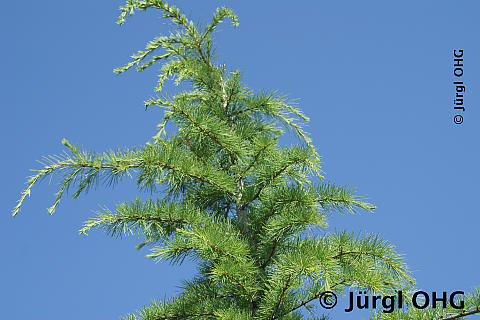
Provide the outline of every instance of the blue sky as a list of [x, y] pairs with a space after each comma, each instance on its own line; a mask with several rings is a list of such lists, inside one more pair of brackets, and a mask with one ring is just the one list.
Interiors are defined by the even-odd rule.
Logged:
[[[176, 1], [195, 21], [206, 21], [217, 6], [226, 4], [240, 16], [240, 27], [236, 29], [225, 23], [217, 35], [218, 60], [243, 70], [245, 82], [254, 90], [276, 90], [298, 100], [299, 105], [311, 119], [308, 130], [324, 162], [323, 171], [330, 181], [354, 187], [378, 206], [376, 213], [351, 216], [332, 215], [330, 229], [379, 233], [403, 253], [417, 280], [417, 286], [427, 291], [466, 290], [480, 285], [478, 243], [479, 210], [477, 206], [480, 152], [478, 147], [479, 125], [480, 46], [478, 40], [480, 2], [474, 1], [312, 1], [299, 4], [289, 1]], [[45, 210], [52, 203], [55, 184], [42, 184], [34, 189], [20, 214], [13, 219], [10, 215], [30, 169], [40, 168], [35, 161], [46, 155], [63, 153], [62, 138], [98, 152], [117, 147], [141, 145], [154, 135], [156, 126], [161, 120], [161, 110], [144, 111], [142, 102], [153, 93], [156, 71], [114, 75], [111, 70], [128, 62], [128, 57], [155, 36], [168, 30], [157, 12], [139, 13], [120, 28], [115, 23], [121, 1], [7, 1], [2, 5], [0, 62], [1, 135], [3, 139], [1, 193], [0, 237], [2, 255], [0, 269], [0, 301], [2, 317], [10, 319], [116, 319], [157, 298], [171, 296], [182, 280], [191, 276], [193, 265], [187, 264], [181, 268], [154, 262], [144, 257], [147, 252], [134, 250], [135, 239], [119, 240], [107, 237], [98, 231], [82, 237], [77, 231], [100, 205], [110, 205], [137, 197], [139, 193], [132, 182], [113, 189], [99, 189], [75, 200], [65, 199], [52, 217]], [[454, 125], [453, 49], [464, 49], [465, 112], [463, 125]], [[337, 310], [337, 319], [358, 319], [359, 315], [344, 314]]]

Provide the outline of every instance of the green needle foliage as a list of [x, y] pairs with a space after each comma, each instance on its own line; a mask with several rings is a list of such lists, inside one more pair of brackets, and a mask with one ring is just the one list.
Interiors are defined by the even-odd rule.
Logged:
[[[218, 25], [227, 18], [237, 27], [238, 19], [230, 9], [218, 8], [210, 23], [198, 27], [176, 8], [161, 0], [129, 0], [121, 10], [119, 25], [137, 10], [158, 9], [173, 27], [169, 35], [157, 37], [132, 56], [131, 62], [114, 72], [121, 73], [133, 67], [140, 71], [161, 62], [161, 71], [156, 89], [159, 95], [146, 100], [145, 107], [156, 106], [164, 108], [164, 116], [152, 141], [138, 148], [110, 151], [100, 154], [81, 150], [64, 140], [68, 153], [45, 158], [44, 167], [29, 178], [27, 186], [13, 212], [15, 216], [33, 186], [50, 175], [61, 175], [61, 182], [53, 204], [48, 210], [52, 214], [65, 193], [72, 192], [74, 198], [94, 187], [112, 185], [125, 178], [135, 179], [141, 191], [151, 194], [148, 201], [135, 200], [119, 204], [113, 209], [105, 209], [84, 224], [81, 234], [97, 227], [112, 236], [137, 235], [142, 238], [138, 248], [148, 245], [151, 249], [149, 257], [179, 265], [187, 258], [198, 262], [200, 272], [194, 279], [185, 282], [182, 293], [164, 301], [157, 301], [124, 318], [148, 320], [172, 319], [304, 319], [310, 313], [310, 319], [318, 319], [322, 312], [316, 301], [322, 292], [329, 290], [341, 294], [352, 288], [361, 288], [370, 292], [386, 294], [410, 286], [413, 281], [406, 266], [392, 245], [375, 235], [356, 235], [345, 232], [327, 232], [327, 216], [335, 212], [352, 213], [359, 210], [372, 211], [375, 207], [363, 200], [350, 189], [327, 182], [321, 177], [320, 158], [302, 126], [309, 119], [284, 97], [274, 92], [254, 92], [242, 84], [241, 72], [219, 63], [213, 57], [213, 35]], [[160, 93], [166, 80], [184, 84], [185, 90], [173, 97]], [[288, 129], [300, 138], [301, 144], [282, 147], [277, 139]], [[173, 134], [167, 135], [165, 126], [171, 122], [178, 128]]]

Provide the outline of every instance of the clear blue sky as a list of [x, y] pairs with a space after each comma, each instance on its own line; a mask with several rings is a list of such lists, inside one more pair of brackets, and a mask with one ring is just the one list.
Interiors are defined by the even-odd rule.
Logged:
[[[478, 244], [480, 220], [478, 205], [480, 173], [478, 140], [480, 129], [480, 47], [478, 39], [480, 2], [474, 0], [456, 1], [306, 1], [301, 4], [290, 1], [175, 1], [195, 20], [205, 20], [216, 7], [225, 3], [240, 16], [239, 29], [223, 24], [217, 38], [219, 60], [244, 71], [246, 83], [254, 90], [276, 90], [298, 100], [300, 106], [311, 118], [309, 130], [324, 163], [323, 169], [328, 180], [354, 187], [378, 206], [374, 215], [332, 216], [330, 228], [379, 233], [404, 254], [421, 288], [427, 290], [466, 290], [480, 285]], [[109, 238], [99, 231], [81, 237], [77, 231], [98, 207], [136, 198], [139, 193], [132, 182], [113, 189], [99, 189], [75, 200], [65, 199], [52, 217], [45, 210], [52, 203], [55, 185], [42, 184], [35, 188], [20, 214], [14, 219], [10, 215], [30, 169], [40, 167], [35, 161], [46, 155], [62, 153], [62, 137], [97, 152], [116, 147], [141, 145], [154, 135], [156, 126], [161, 120], [161, 110], [144, 111], [142, 102], [153, 93], [155, 71], [114, 75], [111, 70], [127, 62], [129, 56], [152, 38], [167, 29], [156, 12], [139, 13], [120, 28], [115, 23], [121, 1], [5, 1], [1, 15], [0, 86], [2, 153], [0, 236], [1, 250], [0, 279], [0, 306], [3, 319], [116, 319], [153, 299], [173, 295], [180, 280], [191, 276], [193, 266], [189, 264], [179, 269], [144, 258], [147, 251], [136, 251], [134, 239], [120, 240]], [[453, 49], [464, 49], [464, 80], [466, 84], [464, 123], [460, 126], [453, 124]], [[337, 314], [337, 319], [359, 319], [359, 315]]]

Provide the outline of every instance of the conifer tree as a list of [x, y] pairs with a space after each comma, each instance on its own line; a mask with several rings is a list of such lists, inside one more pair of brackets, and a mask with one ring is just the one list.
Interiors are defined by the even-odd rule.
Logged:
[[[45, 157], [44, 167], [31, 176], [12, 215], [18, 214], [24, 200], [36, 183], [51, 175], [61, 175], [59, 188], [49, 212], [53, 214], [62, 197], [71, 190], [74, 198], [96, 186], [114, 184], [124, 179], [134, 178], [140, 190], [151, 195], [148, 201], [133, 200], [122, 203], [110, 210], [106, 209], [84, 224], [81, 234], [97, 227], [112, 236], [139, 234], [142, 238], [139, 247], [150, 246], [149, 258], [180, 264], [187, 258], [198, 262], [200, 272], [195, 278], [185, 282], [181, 293], [166, 300], [155, 302], [123, 318], [148, 320], [171, 319], [304, 319], [306, 313], [317, 320], [322, 312], [316, 301], [323, 291], [344, 292], [349, 288], [360, 288], [377, 293], [387, 293], [414, 283], [407, 267], [391, 245], [376, 235], [356, 235], [345, 232], [327, 232], [327, 218], [332, 212], [352, 213], [358, 210], [372, 211], [375, 207], [355, 194], [351, 189], [326, 182], [321, 173], [319, 156], [303, 127], [308, 118], [286, 98], [273, 92], [253, 92], [242, 83], [241, 72], [218, 62], [213, 56], [213, 35], [218, 25], [228, 18], [236, 27], [238, 19], [230, 9], [218, 8], [210, 22], [204, 25], [196, 25], [177, 8], [161, 0], [128, 0], [121, 12], [118, 23], [122, 24], [136, 10], [158, 9], [174, 28], [170, 34], [156, 37], [133, 56], [131, 62], [114, 72], [121, 73], [133, 67], [140, 71], [158, 63], [162, 64], [156, 90], [158, 94], [145, 102], [146, 107], [158, 106], [164, 109], [164, 117], [153, 140], [142, 147], [97, 153], [84, 151], [64, 139], [62, 143], [69, 149], [64, 155]], [[277, 139], [288, 129], [303, 141], [297, 145], [281, 146]], [[173, 96], [162, 92], [163, 82], [172, 80], [175, 84], [184, 83], [185, 90]], [[173, 123], [178, 130], [167, 135], [167, 123]]]

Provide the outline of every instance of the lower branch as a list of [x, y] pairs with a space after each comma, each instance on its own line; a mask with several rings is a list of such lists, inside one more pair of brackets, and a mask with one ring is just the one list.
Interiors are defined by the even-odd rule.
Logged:
[[476, 309], [468, 311], [464, 311], [458, 314], [440, 318], [437, 320], [450, 320], [457, 319], [471, 315], [475, 314], [480, 313], [480, 307], [477, 307]]
[[196, 318], [208, 316], [215, 316], [215, 314], [213, 313], [203, 313], [199, 314], [190, 314], [172, 315], [165, 315], [154, 319], [156, 320], [177, 319]]
[[[284, 313], [274, 318], [272, 318], [272, 320], [279, 319], [288, 314], [304, 306], [310, 302], [314, 300], [319, 298], [320, 296], [324, 291], [319, 291], [314, 295], [310, 297], [305, 300], [303, 300], [297, 305], [291, 308], [291, 309]], [[342, 281], [330, 287], [330, 289], [334, 289], [336, 287], [340, 286], [346, 282], [345, 280]]]

